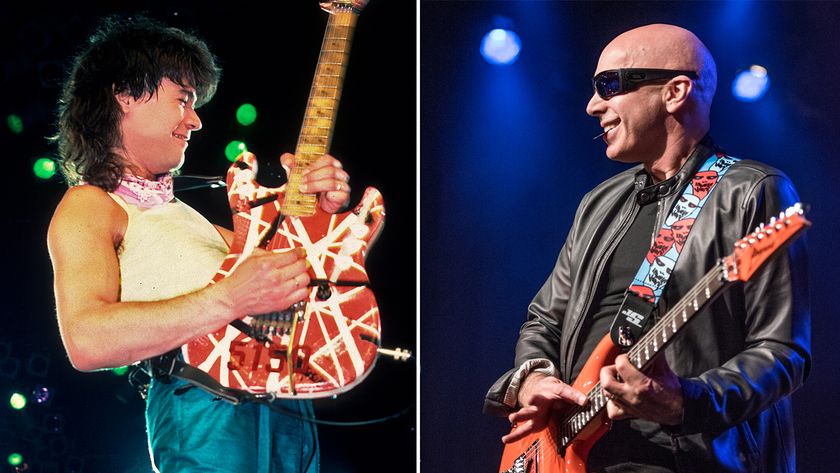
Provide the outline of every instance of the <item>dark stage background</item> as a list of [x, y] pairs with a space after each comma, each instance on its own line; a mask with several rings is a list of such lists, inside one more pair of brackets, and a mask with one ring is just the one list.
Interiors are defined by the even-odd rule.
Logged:
[[[37, 158], [55, 154], [45, 137], [53, 133], [53, 111], [66, 66], [102, 14], [144, 12], [171, 25], [194, 31], [208, 42], [224, 70], [216, 98], [198, 111], [205, 127], [193, 136], [183, 171], [188, 174], [223, 175], [230, 163], [224, 157], [224, 146], [233, 139], [244, 140], [261, 161], [261, 176], [270, 186], [279, 182], [270, 175], [283, 172], [276, 160], [282, 152], [294, 150], [327, 18], [314, 0], [269, 3], [209, 2], [143, 2], [122, 6], [117, 2], [65, 3], [3, 2], [0, 7], [0, 107], [3, 116], [0, 142], [7, 151], [3, 217], [6, 276], [0, 340], [0, 471], [13, 471], [6, 459], [13, 451], [22, 454], [30, 472], [150, 472], [143, 422], [143, 402], [124, 377], [107, 372], [84, 374], [73, 371], [62, 348], [55, 320], [51, 270], [45, 242], [49, 218], [67, 187], [56, 177], [46, 182], [35, 178], [31, 168]], [[382, 314], [383, 346], [416, 349], [416, 5], [412, 2], [373, 0], [359, 18], [331, 151], [350, 172], [354, 206], [367, 186], [376, 186], [384, 196], [388, 215], [386, 228], [369, 255], [367, 266]], [[317, 415], [322, 419], [353, 421], [380, 418], [403, 411], [403, 415], [383, 423], [356, 427], [319, 426], [323, 472], [413, 471], [416, 464], [416, 364], [380, 359], [369, 378], [349, 393], [316, 402]], [[231, 226], [225, 191], [205, 189], [176, 193], [215, 223]], [[51, 404], [39, 405], [31, 397], [25, 410], [15, 411], [8, 406], [12, 391], [29, 394], [37, 384], [55, 389]], [[247, 101], [258, 108], [258, 121], [248, 128], [235, 124], [235, 108]], [[24, 132], [14, 135], [4, 121], [10, 112], [21, 116]]]
[[[797, 185], [803, 200], [811, 205], [812, 229], [808, 232], [812, 293], [813, 369], [804, 388], [794, 394], [798, 465], [803, 472], [832, 470], [840, 458], [835, 441], [840, 435], [836, 411], [826, 401], [836, 399], [836, 331], [832, 304], [840, 262], [836, 249], [838, 160], [836, 155], [840, 98], [834, 89], [839, 70], [836, 35], [840, 4], [813, 2], [421, 2], [421, 10], [421, 338], [424, 357], [421, 378], [421, 463], [423, 472], [497, 472], [502, 446], [499, 439], [509, 428], [506, 421], [481, 415], [484, 393], [498, 376], [512, 366], [514, 344], [528, 304], [551, 270], [582, 195], [601, 181], [627, 167], [606, 160], [597, 121], [583, 111], [592, 93], [590, 82], [601, 50], [617, 34], [643, 24], [666, 22], [689, 28], [707, 44], [718, 63], [719, 85], [712, 116], [712, 135], [735, 156], [761, 160], [784, 170]], [[478, 53], [482, 35], [500, 25], [509, 26], [521, 36], [523, 47], [518, 61], [508, 67], [489, 66]], [[764, 99], [750, 105], [736, 101], [729, 90], [736, 72], [757, 63], [768, 69], [772, 85]]]

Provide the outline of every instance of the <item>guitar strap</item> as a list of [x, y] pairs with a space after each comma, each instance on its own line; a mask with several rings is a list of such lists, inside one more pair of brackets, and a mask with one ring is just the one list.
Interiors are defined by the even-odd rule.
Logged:
[[215, 379], [207, 373], [184, 362], [181, 358], [179, 348], [162, 355], [144, 360], [135, 366], [129, 377], [129, 381], [139, 392], [142, 398], [146, 399], [150, 382], [153, 378], [159, 382], [169, 383], [174, 378], [181, 379], [191, 384], [175, 390], [175, 394], [180, 395], [188, 389], [194, 387], [199, 387], [219, 398], [234, 404], [249, 402], [270, 401], [274, 399], [273, 394], [259, 393], [251, 393], [246, 391], [229, 388], [222, 385]]
[[625, 298], [609, 330], [613, 343], [624, 350], [629, 349], [641, 336], [647, 323], [667, 284], [695, 221], [712, 192], [727, 171], [738, 159], [719, 153], [713, 153], [699, 168], [664, 222], [625, 295]]

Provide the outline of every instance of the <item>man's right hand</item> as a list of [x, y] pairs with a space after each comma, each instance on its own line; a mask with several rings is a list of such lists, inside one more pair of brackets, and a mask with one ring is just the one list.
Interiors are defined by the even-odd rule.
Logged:
[[293, 304], [306, 298], [310, 291], [309, 285], [310, 281], [305, 251], [299, 248], [282, 252], [272, 252], [257, 248], [235, 269], [231, 275], [216, 284], [224, 289], [227, 295], [226, 299], [237, 317], [268, 313], [286, 309]]
[[[63, 342], [73, 367], [81, 371], [92, 371], [126, 365], [164, 353], [225, 326], [234, 318], [283, 310], [308, 297], [310, 280], [304, 252], [300, 249], [276, 253], [257, 249], [226, 278], [195, 291], [174, 297], [151, 301], [122, 301], [120, 265], [118, 250], [128, 226], [128, 216], [123, 207], [103, 190], [95, 186], [81, 185], [68, 190], [53, 216], [48, 233], [48, 244], [54, 270], [57, 316]], [[172, 288], [159, 288], [170, 293]]]
[[517, 411], [507, 416], [514, 429], [502, 438], [503, 443], [512, 443], [528, 435], [544, 428], [550, 419], [551, 414], [555, 409], [559, 409], [570, 403], [584, 406], [588, 400], [584, 394], [554, 377], [538, 372], [532, 372], [524, 380], [518, 394], [519, 403], [522, 407]]

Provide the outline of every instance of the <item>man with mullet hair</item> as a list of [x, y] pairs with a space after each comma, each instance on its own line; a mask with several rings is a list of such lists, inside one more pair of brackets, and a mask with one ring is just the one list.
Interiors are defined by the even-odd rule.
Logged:
[[[529, 305], [527, 321], [521, 326], [514, 365], [488, 392], [484, 410], [508, 416], [513, 430], [501, 440], [511, 443], [544, 428], [557, 410], [569, 405], [587, 405], [587, 395], [570, 387], [623, 306], [628, 288], [646, 299], [661, 296], [651, 315], [651, 323], [679, 301], [740, 238], [799, 200], [793, 184], [782, 172], [759, 162], [731, 158], [710, 139], [710, 109], [717, 81], [714, 59], [700, 40], [691, 32], [673, 25], [653, 24], [626, 31], [608, 44], [600, 56], [593, 80], [594, 93], [585, 110], [602, 125], [607, 158], [635, 166], [603, 182], [584, 197], [551, 275]], [[802, 385], [810, 368], [810, 315], [804, 242], [800, 238], [746, 283], [734, 285], [700, 311], [644, 373], [636, 368], [624, 354], [600, 370], [600, 384], [613, 427], [595, 444], [587, 459], [587, 472], [795, 472], [794, 441], [790, 394]], [[665, 253], [649, 255], [658, 234], [673, 235], [674, 244], [653, 250]], [[695, 174], [715, 183], [694, 195], [692, 180]]]
[[[178, 29], [141, 17], [131, 19], [107, 18], [75, 60], [59, 101], [57, 136], [63, 173], [71, 187], [58, 205], [48, 231], [48, 246], [54, 270], [58, 322], [64, 346], [75, 369], [92, 371], [128, 365], [166, 353], [245, 315], [284, 310], [309, 294], [307, 266], [302, 250], [277, 253], [257, 249], [227, 278], [208, 286], [233, 240], [232, 232], [212, 224], [173, 195], [172, 173], [182, 165], [191, 136], [203, 126], [196, 109], [212, 98], [220, 76], [215, 59], [203, 41]], [[310, 401], [274, 401], [291, 415], [283, 415], [263, 404], [214, 402], [214, 396], [200, 389], [187, 389], [185, 381], [153, 379], [148, 389], [146, 417], [153, 467], [164, 473], [203, 471], [248, 472], [318, 472], [318, 446], [314, 424], [303, 419], [313, 417]], [[335, 213], [349, 201], [348, 175], [336, 159], [326, 154], [309, 167], [300, 191], [319, 195], [319, 205], [327, 212]], [[286, 168], [293, 164], [294, 155], [284, 154], [280, 159]]]

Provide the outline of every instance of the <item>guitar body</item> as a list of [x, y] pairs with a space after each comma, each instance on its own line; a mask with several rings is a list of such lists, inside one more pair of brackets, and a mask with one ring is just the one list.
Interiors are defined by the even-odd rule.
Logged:
[[[328, 214], [318, 207], [316, 195], [299, 193], [305, 169], [329, 150], [352, 38], [358, 15], [366, 2], [362, 0], [332, 0], [319, 4], [330, 14], [295, 154], [295, 163], [288, 171], [288, 184], [279, 188], [266, 188], [256, 183], [257, 161], [253, 154], [245, 151], [229, 169], [227, 176], [228, 199], [233, 216], [234, 241], [213, 282], [226, 278], [257, 247], [280, 252], [303, 247], [310, 267], [311, 289], [308, 297], [285, 311], [269, 314], [253, 314], [182, 346], [182, 355], [187, 363], [208, 374], [223, 387], [269, 397], [292, 398], [327, 397], [349, 390], [363, 380], [373, 367], [380, 343], [380, 325], [379, 312], [364, 265], [367, 251], [382, 230], [385, 214], [382, 197], [375, 188], [367, 188], [359, 205], [351, 212]], [[223, 390], [209, 383], [198, 383], [216, 394]]]
[[229, 202], [233, 213], [234, 239], [228, 255], [212, 281], [216, 282], [228, 276], [258, 245], [277, 252], [300, 248], [306, 250], [312, 289], [297, 311], [244, 317], [243, 322], [262, 331], [264, 340], [258, 340], [230, 325], [190, 342], [181, 349], [186, 362], [208, 373], [223, 386], [255, 393], [270, 393], [277, 397], [325, 397], [348, 390], [363, 380], [375, 363], [380, 337], [379, 311], [373, 293], [367, 286], [368, 279], [364, 264], [367, 251], [383, 228], [385, 213], [382, 197], [376, 189], [368, 188], [358, 206], [351, 212], [328, 214], [318, 207], [312, 216], [283, 216], [280, 210], [285, 198], [285, 188], [265, 188], [256, 183], [256, 156], [246, 152], [228, 170], [227, 181]]
[[[542, 430], [531, 434], [518, 441], [506, 445], [502, 457], [500, 473], [586, 473], [586, 460], [593, 445], [609, 430], [611, 422], [607, 416], [606, 410], [602, 409], [562, 452], [558, 444], [557, 422], [552, 421]], [[580, 392], [587, 393], [598, 385], [601, 368], [612, 364], [620, 352], [607, 334], [599, 343], [585, 364], [572, 386]], [[567, 412], [561, 409], [554, 419], [562, 419]]]

